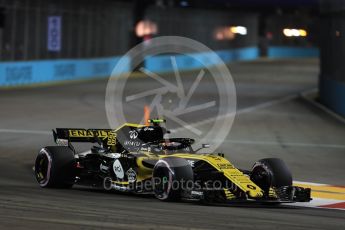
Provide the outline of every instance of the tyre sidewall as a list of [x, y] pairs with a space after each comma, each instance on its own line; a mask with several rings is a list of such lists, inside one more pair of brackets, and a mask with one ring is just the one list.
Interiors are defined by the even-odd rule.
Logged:
[[[172, 157], [168, 157], [162, 159], [157, 162], [153, 170], [153, 177], [154, 193], [157, 199], [165, 201], [175, 201], [181, 199], [181, 192], [186, 188], [188, 182], [193, 181], [193, 171], [191, 167], [186, 160], [182, 158]], [[165, 186], [166, 190], [162, 194], [158, 194], [156, 188], [155, 179], [163, 183], [163, 177], [166, 177], [165, 182], [167, 183]], [[164, 172], [164, 175], [156, 175], [157, 171]]]
[[284, 161], [278, 158], [266, 158], [256, 162], [252, 168], [252, 172], [255, 172], [255, 170], [265, 170], [269, 177], [267, 181], [270, 184], [266, 186], [269, 187], [274, 187], [278, 188], [284, 186], [291, 186], [292, 184], [292, 176], [290, 171]]
[[76, 162], [73, 151], [69, 148], [65, 146], [48, 146], [50, 147], [45, 147], [41, 149], [36, 160], [36, 164], [35, 167], [37, 167], [37, 161], [43, 154], [48, 160], [48, 167], [46, 175], [46, 179], [42, 182], [38, 180], [36, 174], [36, 178], [39, 183], [41, 187], [69, 188], [74, 184], [76, 172], [76, 167], [75, 169]]

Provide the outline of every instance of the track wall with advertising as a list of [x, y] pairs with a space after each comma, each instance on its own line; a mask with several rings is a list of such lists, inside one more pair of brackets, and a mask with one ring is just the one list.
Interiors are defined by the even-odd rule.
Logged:
[[[38, 84], [47, 83], [51, 83], [71, 80], [90, 79], [105, 77], [109, 77], [111, 74], [114, 67], [120, 58], [118, 57], [111, 57], [107, 58], [89, 59], [75, 60], [71, 59], [59, 60], [30, 61], [26, 62], [4, 62], [0, 63], [0, 86], [4, 87], [8, 87], [22, 85]], [[126, 64], [122, 67], [124, 71], [129, 71], [130, 63], [130, 59], [126, 57]]]
[[[117, 60], [132, 47], [134, 34], [139, 31], [134, 23], [134, 2], [117, 2], [105, 0], [61, 0], [57, 1], [35, 0], [0, 0], [0, 87], [6, 87], [103, 77], [109, 76]], [[148, 40], [153, 37], [174, 35], [188, 37], [204, 44], [212, 49], [227, 63], [233, 61], [257, 59], [260, 55], [259, 20], [258, 14], [245, 12], [231, 12], [223, 10], [149, 6], [144, 12], [141, 24], [153, 26], [151, 34], [142, 34], [142, 40]], [[267, 46], [267, 56], [271, 58], [296, 57], [318, 57], [318, 50], [312, 47], [302, 38], [291, 38], [281, 37], [283, 24], [269, 26], [275, 29], [273, 39]], [[172, 67], [168, 64], [166, 55], [145, 58], [146, 68], [159, 72], [170, 72]], [[193, 59], [193, 55], [209, 58], [207, 53], [200, 54], [192, 54], [189, 57], [178, 55], [177, 59], [180, 70], [189, 70], [203, 67]], [[267, 25], [280, 20], [268, 19]], [[286, 23], [293, 21], [294, 17], [286, 19]], [[127, 65], [123, 68], [130, 68], [130, 58]], [[307, 24], [302, 20], [302, 26]], [[211, 61], [210, 65], [216, 64]]]

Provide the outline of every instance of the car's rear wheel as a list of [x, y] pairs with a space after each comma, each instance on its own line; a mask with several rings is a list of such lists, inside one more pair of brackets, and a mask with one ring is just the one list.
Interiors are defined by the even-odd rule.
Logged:
[[76, 172], [76, 162], [73, 151], [69, 147], [63, 146], [49, 146], [41, 149], [38, 154], [35, 163], [35, 175], [36, 179], [41, 187], [69, 188], [73, 186], [75, 180]]
[[252, 168], [250, 176], [250, 179], [262, 189], [268, 192], [269, 188], [272, 187], [278, 188], [284, 186], [292, 186], [292, 175], [290, 171], [284, 161], [278, 158], [267, 158], [257, 161]]
[[154, 167], [153, 172], [153, 187], [154, 193], [156, 198], [163, 201], [175, 201], [181, 199], [181, 193], [186, 189], [193, 186], [193, 171], [190, 165], [187, 160], [180, 158], [170, 157], [159, 160]]

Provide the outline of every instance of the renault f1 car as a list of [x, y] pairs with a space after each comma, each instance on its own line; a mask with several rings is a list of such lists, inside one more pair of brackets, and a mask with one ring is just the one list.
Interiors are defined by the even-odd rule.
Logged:
[[[293, 186], [291, 173], [283, 161], [276, 158], [269, 158], [260, 160], [255, 163], [251, 170], [244, 170], [236, 168], [230, 161], [225, 158], [223, 153], [199, 153], [202, 148], [194, 150], [192, 146], [195, 140], [188, 138], [176, 138], [164, 139], [164, 134], [169, 132], [159, 124], [164, 120], [150, 120], [150, 125], [125, 124], [115, 130], [109, 129], [84, 129], [58, 128], [52, 132], [57, 146], [50, 146], [42, 148], [39, 152], [35, 162], [34, 171], [36, 179], [41, 187], [70, 188], [75, 184], [98, 187], [110, 190], [115, 190], [139, 194], [152, 194], [161, 201], [169, 201], [181, 199], [188, 200], [197, 200], [207, 202], [249, 202], [272, 203], [297, 202], [307, 202], [311, 200], [310, 189]], [[90, 150], [85, 152], [77, 152], [73, 146], [72, 142], [85, 142], [94, 143]]]

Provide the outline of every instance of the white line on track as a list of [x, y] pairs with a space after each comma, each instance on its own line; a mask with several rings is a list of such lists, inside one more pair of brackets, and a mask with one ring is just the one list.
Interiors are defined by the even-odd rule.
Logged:
[[327, 205], [334, 204], [342, 202], [341, 200], [328, 199], [320, 198], [312, 198], [314, 199], [309, 202], [303, 202], [299, 203], [297, 201], [296, 203], [284, 204], [285, 205], [293, 206], [304, 207], [312, 208], [333, 209], [343, 210], [345, 209], [339, 208], [332, 208], [322, 207], [323, 205]]
[[345, 149], [345, 145], [335, 144], [320, 144], [310, 143], [290, 142], [283, 142], [265, 141], [261, 141], [241, 140], [227, 140], [224, 142], [227, 142], [235, 144], [256, 145], [271, 145], [278, 146], [276, 145], [283, 146], [299, 147], [323, 148], [330, 148]]
[[[215, 119], [223, 119], [231, 117], [237, 115], [237, 116], [243, 114], [253, 112], [257, 110], [258, 110], [269, 107], [279, 104], [298, 98], [300, 94], [292, 94], [294, 95], [289, 95], [279, 99], [272, 100], [245, 108], [236, 111], [236, 113], [231, 113], [219, 116]], [[215, 118], [210, 118], [199, 122], [191, 123], [190, 125], [195, 127], [203, 125], [214, 122]], [[170, 130], [172, 133], [177, 132], [184, 129], [184, 126], [180, 128]]]
[[[283, 142], [265, 141], [261, 141], [241, 140], [228, 140], [224, 142], [234, 143], [232, 144], [253, 145], [271, 145], [278, 146], [276, 145], [283, 146], [299, 147], [324, 148], [330, 148], [345, 149], [345, 145], [333, 144], [318, 144], [308, 143], [288, 142]], [[37, 130], [32, 130], [12, 129], [0, 129], [0, 133], [4, 133], [25, 134], [46, 135], [51, 135], [52, 133], [51, 131]]]
[[[258, 145], [281, 145], [285, 146], [306, 147], [334, 148], [344, 149], [345, 145], [333, 144], [323, 144], [305, 143], [291, 142], [283, 143], [285, 142], [263, 141], [239, 140], [228, 140], [226, 141], [235, 144]], [[283, 103], [298, 98], [301, 94], [312, 91], [311, 90], [307, 90], [300, 93], [286, 96], [282, 98], [269, 101], [238, 110], [236, 113], [237, 116], [242, 114], [249, 113], [262, 109]], [[12, 129], [0, 129], [0, 133], [5, 133], [26, 134], [47, 135], [51, 135], [52, 131], [40, 130], [34, 130]], [[214, 118], [210, 118], [202, 121], [189, 124], [190, 126], [195, 127], [203, 125], [214, 122]], [[216, 119], [223, 119], [231, 116], [235, 116], [235, 113], [229, 113], [231, 114], [222, 115]], [[177, 132], [184, 129], [183, 127], [179, 128], [170, 130], [172, 133]], [[316, 89], [311, 89], [314, 90]]]
[[[228, 142], [236, 144], [259, 145], [281, 145], [285, 146], [306, 147], [313, 147], [328, 148], [332, 148], [345, 149], [345, 145], [333, 144], [322, 144], [306, 143], [290, 142], [286, 143], [282, 142], [266, 141], [261, 141], [241, 140], [226, 140]], [[252, 106], [238, 110], [236, 113], [236, 116], [243, 114], [250, 113], [262, 109], [287, 102], [297, 98], [302, 94], [308, 92], [316, 90], [314, 89], [309, 89], [300, 93], [286, 96], [282, 98], [269, 101]], [[214, 118], [210, 118], [202, 121], [189, 124], [194, 127], [208, 124], [214, 122]], [[230, 114], [222, 115], [216, 119], [224, 119], [235, 115], [235, 113], [231, 113]], [[169, 130], [173, 133], [184, 130], [183, 126], [180, 128]]]
[[[278, 104], [291, 100], [298, 97], [297, 93], [296, 95], [292, 95], [284, 97], [280, 99], [273, 100], [259, 104], [245, 108], [244, 109], [238, 110], [236, 114], [239, 115], [245, 113], [249, 113], [259, 109], [265, 108]], [[13, 129], [0, 129], [0, 133], [7, 133], [28, 134], [49, 135], [50, 135], [52, 131], [38, 130], [33, 130]], [[214, 122], [214, 118], [210, 118], [212, 119], [208, 119], [198, 122], [192, 123], [189, 125], [194, 126], [198, 126]], [[222, 116], [217, 119], [222, 119], [226, 118], [230, 116], [235, 116], [235, 113], [231, 113]], [[185, 128], [181, 127], [183, 128], [179, 128], [171, 130], [173, 133]]]
[[328, 184], [316, 183], [310, 182], [298, 181], [294, 180], [293, 183], [301, 184], [315, 186], [332, 186]]
[[[68, 225], [93, 227], [96, 229], [102, 228], [121, 229], [173, 229], [177, 230], [186, 229], [185, 227], [181, 226], [174, 225], [176, 226], [168, 225], [157, 224], [135, 223], [119, 223], [93, 220], [86, 220], [70, 219], [66, 218], [62, 219], [54, 218], [47, 218], [19, 216], [9, 215], [0, 215], [0, 219], [14, 220], [21, 221], [25, 220], [26, 221], [30, 221], [38, 223], [44, 223], [61, 224]], [[206, 229], [204, 228], [195, 227], [193, 228], [187, 228], [190, 229]]]
[[7, 133], [24, 134], [32, 134], [45, 135], [49, 135], [53, 133], [51, 131], [37, 130], [31, 130], [15, 129], [0, 129], [0, 133]]

